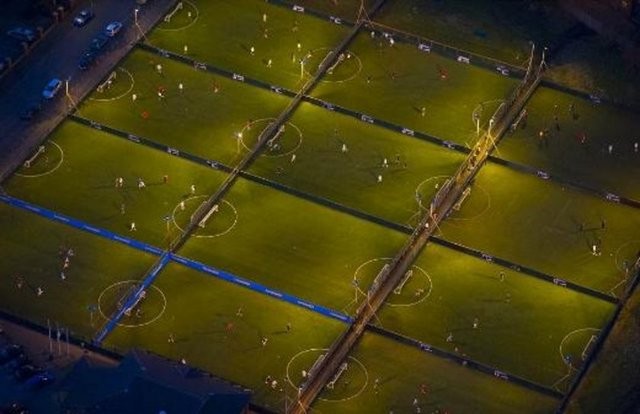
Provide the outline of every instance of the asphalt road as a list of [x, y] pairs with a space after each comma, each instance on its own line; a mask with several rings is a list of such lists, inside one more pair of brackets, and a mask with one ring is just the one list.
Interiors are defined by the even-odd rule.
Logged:
[[[134, 0], [95, 0], [81, 2], [76, 10], [93, 6], [96, 17], [82, 29], [72, 26], [73, 14], [69, 15], [46, 36], [17, 67], [0, 81], [0, 182], [21, 163], [64, 118], [68, 103], [63, 89], [54, 100], [45, 102], [42, 112], [32, 121], [22, 121], [19, 114], [33, 102], [40, 101], [43, 88], [54, 77], [64, 80], [69, 79], [70, 93], [77, 102], [92, 90], [98, 83], [128, 52], [140, 36], [140, 31], [134, 25], [134, 8], [140, 7], [138, 18], [139, 26], [145, 32], [169, 10], [176, 0], [150, 0], [145, 6], [138, 6]], [[92, 38], [99, 34], [109, 22], [118, 20], [124, 24], [122, 31], [107, 46], [97, 63], [88, 70], [83, 72], [77, 67], [79, 58], [89, 46]]]

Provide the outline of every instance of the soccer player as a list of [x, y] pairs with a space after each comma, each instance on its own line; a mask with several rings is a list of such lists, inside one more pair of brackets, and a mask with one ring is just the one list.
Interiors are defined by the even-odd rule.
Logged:
[[387, 158], [384, 158], [382, 163], [382, 167], [384, 168], [388, 168], [388, 162]]
[[196, 187], [195, 184], [192, 184], [190, 188], [190, 191], [192, 195], [195, 195], [196, 191]]
[[66, 280], [66, 276], [63, 270], [62, 272], [61, 270], [60, 275], [61, 280], [64, 280], [62, 281]]
[[348, 152], [348, 148], [345, 142], [344, 144], [343, 142], [341, 150], [343, 154]]
[[236, 316], [238, 317], [243, 317], [243, 308], [241, 307], [237, 309]]
[[294, 154], [296, 153], [292, 154], [290, 162], [291, 162], [292, 165], [296, 160], [296, 154]]
[[263, 23], [266, 23], [267, 21], [267, 14], [265, 13], [263, 13], [262, 18]]
[[169, 333], [168, 338], [168, 343], [173, 343], [171, 344], [175, 343], [175, 339], [173, 333]]
[[144, 181], [140, 178], [138, 178], [138, 188], [141, 189], [146, 187], [146, 185]]
[[188, 45], [184, 45], [183, 50], [183, 51], [185, 55], [188, 54]]
[[378, 183], [382, 183], [383, 179], [382, 175], [378, 175], [377, 177], [377, 181]]
[[183, 211], [185, 210], [185, 202], [183, 201], [181, 201], [179, 205], [179, 206], [182, 212]]
[[301, 51], [302, 46], [301, 43], [297, 43], [297, 47], [298, 51]]
[[286, 331], [288, 334], [291, 330], [292, 326], [290, 322], [289, 321], [286, 325]]
[[163, 183], [166, 184], [167, 184], [169, 180], [169, 176], [166, 174], [164, 175], [163, 176]]
[[159, 75], [162, 75], [163, 74], [163, 70], [162, 65], [158, 63], [156, 66], [156, 70]]
[[268, 59], [267, 63], [267, 67], [270, 68], [272, 67], [272, 59]]
[[135, 103], [137, 99], [137, 94], [133, 93], [132, 96], [132, 102], [134, 102]]
[[182, 93], [183, 93], [184, 87], [183, 83], [179, 83], [178, 86], [179, 92]]
[[640, 143], [636, 142], [634, 144], [634, 152], [637, 153], [639, 152], [639, 144]]
[[261, 345], [264, 347], [266, 346], [268, 342], [268, 338], [266, 337], [262, 337], [261, 341]]
[[421, 115], [423, 118], [426, 114], [426, 108], [427, 107], [423, 106], [421, 108]]
[[137, 231], [136, 225], [135, 222], [131, 222], [129, 227], [129, 231]]
[[473, 324], [473, 328], [476, 329], [478, 328], [479, 322], [478, 318], [474, 318]]
[[608, 154], [611, 155], [612, 155], [613, 150], [613, 146], [614, 145], [610, 144], [608, 146]]
[[250, 48], [250, 54], [253, 56], [255, 53], [255, 48], [256, 47], [252, 46]]
[[500, 275], [500, 281], [503, 282], [505, 281], [505, 272], [501, 271], [499, 277]]
[[37, 287], [36, 293], [38, 297], [43, 295], [44, 291], [41, 287]]
[[450, 332], [447, 337], [446, 340], [446, 342], [450, 342], [449, 343], [453, 342], [453, 334], [454, 333]]

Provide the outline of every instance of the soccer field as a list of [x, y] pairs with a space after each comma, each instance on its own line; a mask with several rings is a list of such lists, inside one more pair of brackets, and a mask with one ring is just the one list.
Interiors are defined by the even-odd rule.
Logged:
[[481, 128], [486, 128], [490, 118], [501, 103], [516, 86], [517, 80], [491, 71], [443, 57], [434, 52], [426, 53], [418, 50], [416, 46], [397, 41], [393, 45], [380, 34], [372, 38], [369, 33], [360, 32], [348, 49], [352, 57], [338, 66], [333, 74], [325, 76], [311, 94], [316, 97], [368, 115], [443, 139], [472, 146], [477, 137], [474, 116], [479, 117]]
[[[558, 382], [558, 389], [563, 389], [569, 383], [561, 380], [576, 372], [563, 358], [570, 358], [573, 368], [579, 368], [582, 362], [581, 354], [592, 334], [597, 333], [612, 315], [614, 304], [588, 296], [435, 244], [429, 244], [412, 269], [414, 273], [398, 293], [394, 293], [379, 316], [381, 326], [459, 355], [464, 356], [552, 388]], [[428, 293], [416, 297], [414, 292], [422, 288]]]
[[[180, 361], [183, 357], [189, 363], [215, 373], [224, 378], [251, 388], [254, 392], [254, 401], [278, 412], [284, 412], [285, 398], [293, 399], [296, 395], [299, 371], [291, 372], [291, 385], [287, 379], [287, 371], [290, 363], [298, 353], [311, 349], [328, 347], [345, 325], [341, 322], [320, 316], [312, 312], [213, 278], [172, 263], [159, 277], [147, 296], [163, 297], [163, 306], [142, 304], [141, 308], [148, 319], [160, 316], [155, 321], [142, 326], [118, 327], [108, 339], [108, 345], [123, 349], [142, 347]], [[278, 382], [275, 389], [264, 383], [268, 375]], [[267, 338], [267, 343], [262, 345], [262, 338]], [[136, 322], [123, 321], [132, 325]]]
[[[463, 203], [459, 213], [454, 213], [441, 227], [443, 238], [460, 243], [513, 262], [518, 265], [527, 266], [563, 279], [612, 295], [619, 294], [627, 276], [624, 270], [634, 262], [638, 249], [638, 237], [635, 230], [640, 224], [640, 216], [634, 208], [612, 203], [534, 176], [521, 173], [488, 162], [479, 174], [472, 188], [469, 201], [476, 199], [475, 203]], [[476, 219], [456, 219], [458, 214], [469, 216], [476, 214]]]
[[[387, 275], [386, 267], [408, 242], [410, 232], [428, 212], [435, 195], [466, 160], [466, 153], [522, 80], [426, 51], [365, 26], [343, 47], [306, 96], [294, 96], [352, 30], [334, 17], [355, 20], [360, 1], [302, 0], [295, 9], [289, 1], [229, 0], [187, 0], [138, 44], [0, 188], [1, 272], [5, 274], [5, 288], [0, 291], [1, 309], [45, 326], [49, 319], [69, 327], [74, 334], [123, 353], [136, 346], [208, 371], [254, 391], [254, 403], [281, 414], [296, 400], [303, 377], [349, 326], [351, 318]], [[341, 367], [312, 406], [313, 413], [554, 413], [612, 315], [632, 276], [631, 267], [640, 251], [639, 210], [561, 183], [565, 180], [640, 200], [640, 159], [633, 146], [640, 133], [634, 114], [540, 87], [527, 104], [528, 118], [491, 154], [504, 160], [488, 161], [414, 262]], [[458, 27], [445, 21], [420, 29], [438, 16], [419, 17], [442, 2], [387, 1], [373, 20], [429, 35]], [[464, 39], [480, 53], [499, 48], [505, 59], [521, 63], [522, 38], [507, 39], [512, 27], [489, 32], [489, 47], [468, 38], [488, 18], [479, 14], [450, 39]], [[145, 297], [129, 308], [133, 294], [144, 277]], [[61, 275], [69, 247], [75, 251], [63, 281]], [[551, 173], [551, 180], [522, 172], [518, 168]], [[454, 3], [462, 14], [479, 6]], [[547, 129], [550, 134], [541, 142], [537, 132]]]
[[[129, 83], [130, 90], [124, 95], [118, 91], [94, 92], [77, 111], [79, 115], [130, 133], [209, 159], [234, 165], [244, 154], [244, 149], [238, 142], [237, 134], [253, 120], [277, 117], [289, 102], [289, 98], [202, 71], [197, 71], [192, 67], [137, 48], [122, 63], [115, 73], [120, 73], [115, 83]], [[164, 98], [158, 98], [159, 88], [165, 88]], [[157, 73], [156, 64], [161, 64], [162, 74]], [[179, 83], [183, 83], [183, 93], [179, 89]], [[136, 101], [131, 100], [133, 93], [137, 95]]]
[[[547, 88], [540, 88], [531, 99], [526, 108], [528, 114], [527, 118], [515, 132], [506, 136], [500, 143], [498, 155], [519, 163], [529, 165], [557, 176], [598, 190], [640, 200], [640, 187], [637, 180], [640, 175], [640, 125], [637, 113], [613, 107], [607, 104], [597, 104], [581, 97]], [[539, 138], [540, 131], [547, 131], [544, 139]]]
[[[558, 400], [528, 390], [491, 376], [473, 371], [452, 362], [438, 358], [414, 348], [408, 347], [374, 334], [366, 334], [349, 358], [350, 367], [347, 372], [350, 376], [348, 398], [342, 397], [334, 391], [325, 391], [313, 407], [316, 413], [372, 413], [379, 414], [416, 412], [416, 406], [420, 407], [423, 413], [441, 412], [462, 413], [472, 412], [501, 413], [552, 413]], [[378, 379], [378, 387], [374, 386]]]
[[451, 176], [463, 159], [463, 155], [454, 151], [351, 118], [308, 103], [303, 103], [287, 124], [282, 145], [295, 140], [300, 144], [287, 154], [271, 153], [267, 151], [251, 168], [251, 172], [310, 194], [317, 195], [400, 224], [414, 224], [421, 211], [420, 204], [424, 200], [424, 207], [435, 193], [434, 186], [442, 181], [442, 177]]
[[[253, 0], [218, 0], [214, 1], [184, 1], [184, 9], [178, 13], [175, 20], [161, 23], [149, 38], [151, 44], [160, 48], [176, 52], [206, 63], [279, 86], [297, 90], [302, 86], [300, 62], [308, 52], [324, 48], [328, 50], [334, 47], [347, 33], [347, 28], [307, 15], [293, 12], [284, 7]], [[192, 18], [185, 17], [185, 12], [192, 12]], [[189, 50], [184, 53], [185, 44]]]
[[[5, 189], [9, 194], [46, 207], [120, 234], [125, 234], [162, 248], [181, 233], [169, 220], [181, 202], [191, 197], [212, 194], [225, 177], [224, 173], [173, 157], [168, 154], [129, 142], [121, 138], [84, 126], [72, 121], [66, 121], [44, 145], [47, 151], [39, 156], [31, 167], [24, 167], [6, 183]], [[115, 180], [121, 177], [124, 181], [123, 187], [116, 187]], [[130, 231], [131, 222], [136, 223], [136, 231]], [[138, 180], [142, 180], [146, 187], [140, 189]], [[190, 193], [194, 185], [195, 194]]]
[[[153, 256], [69, 227], [12, 207], [0, 201], [0, 246], [4, 255], [0, 265], [3, 287], [0, 291], [0, 302], [4, 311], [17, 315], [46, 327], [48, 320], [53, 328], [60, 327], [68, 328], [71, 335], [89, 340], [98, 327], [104, 321], [99, 304], [100, 295], [107, 289], [116, 288], [118, 283], [128, 280], [139, 280], [155, 260]], [[69, 259], [65, 269], [65, 258]], [[43, 292], [38, 295], [39, 287]]]
[[[225, 198], [237, 217], [228, 233], [216, 236], [205, 229], [186, 243], [180, 254], [212, 266], [224, 269], [234, 274], [292, 294], [304, 299], [338, 310], [353, 311], [356, 290], [353, 284], [353, 272], [361, 263], [374, 258], [392, 256], [407, 238], [405, 234], [336, 211], [244, 180], [239, 180]], [[368, 286], [364, 285], [359, 287], [366, 290]]]

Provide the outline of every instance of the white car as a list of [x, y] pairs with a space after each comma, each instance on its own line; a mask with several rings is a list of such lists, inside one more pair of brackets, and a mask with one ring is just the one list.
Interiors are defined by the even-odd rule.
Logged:
[[105, 29], [105, 34], [110, 37], [114, 37], [121, 29], [123, 25], [122, 24], [121, 22], [116, 21], [108, 24]]
[[53, 99], [57, 94], [61, 88], [62, 84], [62, 82], [60, 79], [54, 78], [47, 85], [44, 89], [42, 93], [43, 97], [46, 99]]

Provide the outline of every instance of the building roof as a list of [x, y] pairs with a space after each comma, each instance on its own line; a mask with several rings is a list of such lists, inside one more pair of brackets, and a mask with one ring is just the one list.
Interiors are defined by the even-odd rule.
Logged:
[[131, 413], [142, 414], [176, 413], [185, 414], [239, 414], [248, 406], [251, 395], [250, 390], [234, 385], [208, 373], [145, 351], [134, 350], [127, 354], [118, 367], [108, 368], [93, 365], [86, 359], [80, 360], [60, 385], [60, 390], [65, 395], [64, 406], [68, 408], [96, 414], [117, 412], [123, 414]]

